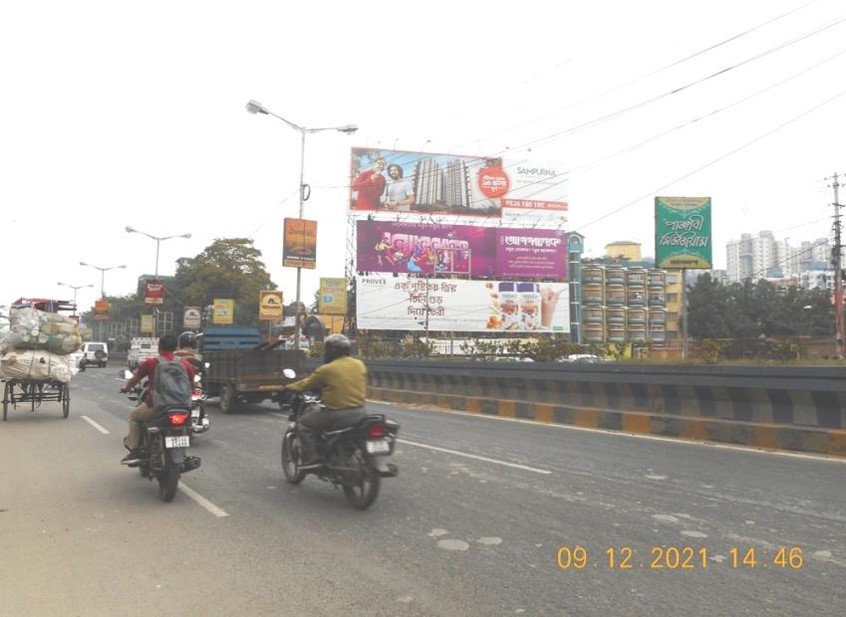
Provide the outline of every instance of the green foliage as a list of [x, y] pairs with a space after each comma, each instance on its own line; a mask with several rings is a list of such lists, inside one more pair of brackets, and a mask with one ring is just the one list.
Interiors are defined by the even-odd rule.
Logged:
[[702, 341], [699, 354], [701, 359], [708, 364], [717, 364], [727, 344], [725, 341], [716, 341], [713, 339], [706, 339]]
[[363, 336], [358, 339], [358, 348], [360, 357], [372, 359], [391, 358], [426, 358], [434, 355], [433, 345], [407, 336], [401, 340], [382, 340], [377, 337]]
[[215, 298], [226, 298], [235, 300], [234, 325], [253, 326], [258, 324], [259, 290], [276, 288], [260, 259], [262, 253], [253, 246], [253, 240], [244, 238], [217, 239], [200, 254], [179, 268], [169, 290], [172, 297], [180, 301], [180, 306], [204, 306], [212, 303]]
[[[831, 333], [834, 320], [834, 313], [828, 291], [823, 289], [806, 290], [795, 286], [779, 287], [769, 281], [761, 280], [756, 283], [750, 280], [726, 285], [712, 279], [706, 272], [697, 279], [696, 284], [687, 288], [689, 334], [693, 339], [708, 340], [720, 339], [730, 341], [721, 345], [717, 356], [729, 359], [750, 358], [792, 359], [798, 354], [798, 347], [787, 339], [803, 336], [816, 336]], [[707, 355], [711, 358], [715, 350], [711, 350]], [[778, 338], [779, 344], [771, 343]]]

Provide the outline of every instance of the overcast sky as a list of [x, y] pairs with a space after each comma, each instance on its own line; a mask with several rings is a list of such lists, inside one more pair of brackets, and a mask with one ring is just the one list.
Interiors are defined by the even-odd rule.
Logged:
[[282, 219], [296, 216], [300, 160], [300, 134], [274, 117], [247, 114], [245, 104], [252, 98], [295, 124], [311, 128], [356, 123], [356, 135], [324, 132], [307, 136], [304, 176], [313, 189], [304, 215], [318, 221], [318, 270], [303, 270], [303, 297], [310, 300], [321, 276], [344, 276], [350, 148], [368, 147], [466, 155], [523, 157], [563, 170], [560, 198], [569, 202], [569, 228], [585, 235], [588, 256], [601, 256], [607, 243], [620, 240], [641, 242], [645, 256], [654, 255], [654, 196], [711, 196], [715, 266], [725, 268], [725, 242], [766, 228], [796, 244], [830, 235], [834, 201], [830, 176], [846, 171], [846, 6], [841, 0], [581, 1], [274, 2], [150, 1], [143, 3], [46, 0], [6, 4], [0, 25], [3, 95], [0, 99], [0, 202], [2, 206], [0, 305], [22, 296], [74, 296], [67, 285], [94, 285], [78, 291], [80, 309], [89, 309], [100, 292], [101, 272], [77, 263], [126, 267], [105, 272], [106, 295], [132, 294], [138, 276], [155, 270], [156, 241], [123, 231], [127, 224], [155, 236], [194, 234], [160, 243], [159, 274], [174, 274], [176, 258], [196, 256], [216, 238], [252, 237], [274, 281], [293, 299], [295, 270], [281, 267]]

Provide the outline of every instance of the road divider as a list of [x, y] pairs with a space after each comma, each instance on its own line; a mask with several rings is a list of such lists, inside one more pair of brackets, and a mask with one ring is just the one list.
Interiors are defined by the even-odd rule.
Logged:
[[563, 367], [559, 364], [514, 364], [471, 362], [367, 361], [370, 378], [369, 397], [394, 403], [431, 405], [445, 409], [558, 424], [775, 449], [846, 456], [846, 369], [838, 367], [795, 367], [649, 366], [614, 363]]

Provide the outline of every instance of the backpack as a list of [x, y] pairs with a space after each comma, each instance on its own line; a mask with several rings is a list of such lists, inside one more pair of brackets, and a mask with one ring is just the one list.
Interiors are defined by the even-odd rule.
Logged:
[[160, 415], [168, 408], [179, 406], [185, 407], [190, 406], [192, 391], [192, 386], [186, 369], [179, 357], [175, 357], [171, 360], [167, 360], [160, 355], [157, 359], [157, 364], [154, 371], [152, 400], [155, 414]]

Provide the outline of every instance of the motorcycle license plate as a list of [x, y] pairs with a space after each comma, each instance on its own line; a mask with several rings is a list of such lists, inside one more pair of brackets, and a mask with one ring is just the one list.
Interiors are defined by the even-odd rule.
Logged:
[[190, 447], [190, 436], [186, 435], [181, 436], [165, 436], [165, 448], [169, 448]]
[[368, 440], [366, 443], [366, 448], [368, 453], [373, 454], [384, 454], [390, 452], [390, 445], [387, 440], [382, 439], [380, 440]]
[[200, 416], [200, 410], [197, 408], [195, 408], [191, 410], [191, 414], [192, 418], [199, 418]]

